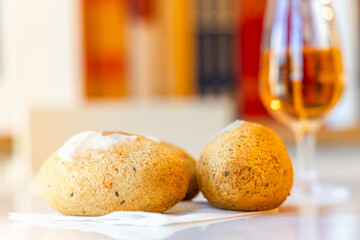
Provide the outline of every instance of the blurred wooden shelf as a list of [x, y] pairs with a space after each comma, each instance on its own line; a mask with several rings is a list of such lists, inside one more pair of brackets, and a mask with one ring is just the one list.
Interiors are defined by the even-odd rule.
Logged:
[[[30, 118], [40, 123], [35, 130], [41, 132], [44, 126], [48, 126], [50, 122], [57, 122], [64, 125], [63, 127], [71, 129], [66, 134], [60, 131], [55, 131], [53, 138], [59, 138], [59, 142], [63, 141], [74, 132], [78, 131], [81, 127], [104, 128], [103, 126], [115, 128], [127, 127], [133, 132], [148, 130], [157, 126], [159, 129], [152, 134], [166, 135], [168, 131], [164, 131], [166, 125], [177, 125], [173, 123], [187, 120], [187, 115], [193, 116], [195, 120], [189, 122], [184, 128], [196, 126], [196, 122], [200, 126], [204, 125], [204, 119], [207, 124], [214, 125], [213, 129], [207, 128], [203, 129], [203, 136], [210, 136], [233, 120], [235, 107], [232, 102], [227, 99], [220, 100], [218, 99], [187, 99], [166, 99], [168, 100], [160, 99], [142, 102], [136, 101], [104, 102], [100, 101], [94, 102], [72, 109], [55, 109], [53, 108], [33, 111]], [[360, 122], [356, 127], [349, 129], [337, 131], [325, 128], [321, 129], [317, 135], [318, 142], [321, 146], [323, 144], [338, 145], [353, 145], [360, 146]], [[260, 123], [271, 128], [288, 144], [294, 144], [294, 134], [286, 127], [278, 123], [270, 117], [245, 117], [242, 119]], [[5, 155], [12, 154], [14, 142], [10, 134], [2, 134], [0, 137], [0, 154]], [[179, 131], [182, 137], [178, 142], [184, 141], [184, 146], [187, 146], [196, 153], [206, 142], [206, 138], [204, 137], [197, 148], [188, 142], [188, 135], [182, 136], [183, 131]], [[172, 119], [164, 122], [164, 126], [157, 122], [162, 121], [167, 118]], [[177, 119], [171, 115], [179, 115], [179, 111], [183, 113]], [[60, 143], [56, 143], [50, 151], [54, 150]], [[36, 140], [39, 134], [32, 134]], [[33, 144], [35, 139], [32, 139], [29, 144]], [[48, 134], [45, 132], [44, 139]], [[88, 124], [83, 126], [82, 122]], [[192, 133], [195, 129], [189, 130]], [[181, 116], [184, 120], [179, 120]], [[166, 126], [172, 130], [171, 126]], [[197, 135], [202, 135], [198, 131]], [[144, 129], [141, 128], [142, 124]]]

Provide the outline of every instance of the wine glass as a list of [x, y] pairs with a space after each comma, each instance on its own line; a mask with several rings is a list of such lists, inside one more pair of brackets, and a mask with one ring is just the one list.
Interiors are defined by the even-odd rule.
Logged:
[[294, 132], [297, 145], [297, 160], [294, 191], [307, 199], [321, 198], [325, 199], [344, 198], [347, 194], [347, 189], [341, 186], [319, 184], [314, 160], [315, 142], [315, 134], [322, 124], [324, 117], [336, 104], [341, 96], [344, 84], [342, 63], [338, 40], [338, 34], [335, 23], [334, 14], [331, 4], [331, 0], [269, 0], [266, 9], [262, 39], [259, 79], [259, 89], [260, 97], [265, 107], [273, 117], [290, 128]]

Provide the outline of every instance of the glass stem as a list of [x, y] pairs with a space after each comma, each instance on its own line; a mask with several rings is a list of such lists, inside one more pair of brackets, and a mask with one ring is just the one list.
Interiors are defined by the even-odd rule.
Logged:
[[316, 138], [314, 132], [302, 131], [295, 132], [297, 151], [297, 170], [296, 179], [299, 184], [304, 188], [309, 190], [313, 186], [317, 179], [317, 174], [315, 164], [315, 152]]

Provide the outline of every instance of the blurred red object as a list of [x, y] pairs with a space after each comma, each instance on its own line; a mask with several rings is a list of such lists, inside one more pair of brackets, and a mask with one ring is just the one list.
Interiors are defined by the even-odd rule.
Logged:
[[251, 1], [243, 0], [238, 2], [238, 22], [236, 31], [238, 36], [236, 42], [236, 46], [238, 59], [237, 60], [238, 64], [237, 68], [238, 70], [236, 84], [237, 82], [237, 95], [238, 115], [253, 115], [251, 116], [268, 115], [260, 100], [258, 92], [258, 77], [260, 58], [260, 48], [263, 19], [266, 5], [266, 0]]
[[131, 12], [132, 16], [137, 17], [143, 18], [149, 20], [154, 17], [155, 11], [155, 1], [157, 0], [128, 0], [128, 4], [130, 12]]

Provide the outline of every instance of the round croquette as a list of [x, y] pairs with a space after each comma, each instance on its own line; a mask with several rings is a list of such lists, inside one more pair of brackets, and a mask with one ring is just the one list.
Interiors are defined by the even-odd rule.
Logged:
[[293, 169], [292, 164], [286, 149], [282, 141], [275, 132], [268, 128], [258, 124], [241, 121], [236, 121], [211, 140], [204, 148], [197, 164], [197, 177], [200, 190], [210, 203], [215, 206], [223, 209], [247, 211], [267, 210], [278, 207], [288, 196], [292, 187], [293, 181]]
[[69, 215], [98, 216], [107, 214], [116, 211], [134, 211], [163, 212], [170, 208], [185, 197], [188, 186], [188, 176], [186, 168], [182, 160], [174, 153], [159, 143], [138, 135], [121, 132], [84, 132], [71, 138], [43, 164], [38, 175], [38, 184], [42, 195], [49, 205], [61, 213]]

